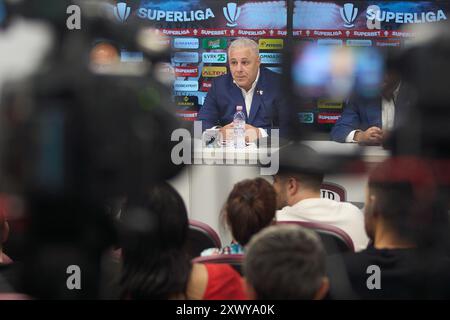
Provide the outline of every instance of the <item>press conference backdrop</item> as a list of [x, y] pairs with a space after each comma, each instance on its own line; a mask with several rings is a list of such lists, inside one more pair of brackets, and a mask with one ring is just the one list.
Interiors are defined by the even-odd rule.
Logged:
[[[178, 116], [187, 121], [196, 121], [198, 111], [203, 104], [213, 78], [228, 72], [227, 46], [237, 37], [248, 37], [258, 41], [262, 65], [281, 74], [281, 57], [287, 34], [287, 1], [234, 1], [212, 0], [182, 1], [168, 0], [163, 1], [143, 0], [125, 3], [130, 10], [119, 17], [127, 24], [127, 19], [136, 19], [145, 23], [150, 23], [168, 37], [174, 52], [165, 70], [174, 74], [173, 94]], [[314, 1], [294, 1], [293, 20], [293, 39], [309, 42], [316, 46], [396, 47], [407, 46], [414, 36], [410, 31], [399, 29], [405, 24], [415, 24], [432, 23], [447, 19], [450, 13], [450, 1]], [[321, 130], [328, 131], [341, 115], [344, 101], [337, 101], [324, 97], [310, 99], [305, 102], [307, 106], [298, 115], [300, 123], [312, 124]], [[123, 54], [125, 60], [130, 54], [125, 50]]]

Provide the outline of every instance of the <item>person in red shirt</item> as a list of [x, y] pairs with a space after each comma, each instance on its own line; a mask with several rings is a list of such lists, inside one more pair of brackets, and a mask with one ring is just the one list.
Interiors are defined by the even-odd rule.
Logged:
[[188, 230], [188, 218], [186, 208], [179, 194], [168, 183], [162, 183], [151, 187], [141, 196], [129, 196], [121, 218], [123, 230], [121, 240], [123, 265], [121, 286], [123, 291], [122, 296], [131, 299], [142, 299], [237, 300], [246, 299], [242, 278], [230, 265], [200, 264], [192, 264], [185, 250]]

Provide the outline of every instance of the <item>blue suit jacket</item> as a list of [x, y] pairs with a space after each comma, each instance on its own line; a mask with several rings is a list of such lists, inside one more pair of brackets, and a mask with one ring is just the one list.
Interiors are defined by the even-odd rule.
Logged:
[[[359, 129], [364, 131], [373, 126], [382, 128], [381, 98], [369, 100], [355, 99], [350, 99], [347, 101], [341, 116], [332, 129], [330, 134], [332, 140], [339, 142], [345, 142], [346, 138], [351, 131]], [[397, 97], [395, 105], [395, 111], [394, 126], [396, 127], [404, 120], [410, 105], [410, 98], [407, 86], [402, 84]]]
[[270, 135], [270, 129], [276, 127], [280, 126], [280, 136], [284, 136], [288, 129], [290, 119], [289, 119], [287, 106], [280, 92], [279, 87], [281, 83], [281, 77], [277, 74], [263, 67], [260, 70], [260, 75], [256, 85], [249, 116], [245, 107], [245, 101], [240, 88], [234, 83], [230, 73], [218, 77], [214, 79], [203, 106], [200, 110], [198, 116], [198, 120], [202, 121], [202, 125], [203, 131], [217, 125], [224, 126], [232, 122], [234, 114], [236, 111], [236, 106], [241, 105], [246, 116], [246, 123], [256, 127], [265, 129]]

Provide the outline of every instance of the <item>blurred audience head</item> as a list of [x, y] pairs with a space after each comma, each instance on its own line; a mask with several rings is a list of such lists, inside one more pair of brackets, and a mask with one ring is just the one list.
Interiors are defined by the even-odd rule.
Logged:
[[324, 177], [323, 167], [324, 165], [323, 160], [316, 151], [306, 145], [299, 143], [294, 143], [280, 148], [279, 155], [280, 167], [278, 172], [274, 177], [273, 186], [276, 192], [277, 198], [277, 209], [281, 209], [286, 206], [291, 206], [302, 200], [309, 198], [320, 198], [320, 190]]
[[187, 211], [182, 199], [175, 189], [166, 182], [151, 186], [142, 196], [130, 195], [121, 218], [124, 230], [122, 242], [123, 264], [123, 275], [122, 279], [124, 294], [127, 298], [140, 299], [166, 299], [185, 294], [186, 286], [191, 269], [191, 264], [184, 249], [188, 230], [188, 220]]
[[277, 195], [277, 209], [281, 209], [286, 206], [291, 206], [302, 200], [309, 198], [320, 198], [320, 190], [323, 180], [324, 174], [300, 173], [291, 172], [293, 173], [284, 172], [274, 176], [274, 180], [273, 185]]
[[389, 233], [391, 239], [400, 243], [416, 245], [419, 238], [431, 225], [433, 205], [436, 189], [434, 176], [426, 162], [414, 157], [398, 157], [388, 159], [376, 167], [369, 176], [365, 210], [365, 225], [368, 236], [377, 244], [378, 238]]
[[236, 184], [229, 195], [224, 208], [224, 212], [226, 223], [230, 228], [234, 239], [244, 247], [249, 242], [252, 236], [272, 223], [274, 219], [276, 210], [276, 195], [274, 190], [270, 183], [260, 177], [255, 179], [242, 181]]
[[120, 54], [118, 49], [114, 45], [110, 43], [105, 41], [106, 42], [100, 42], [94, 45], [90, 52], [90, 62], [92, 67], [109, 66], [117, 64], [120, 62]]
[[325, 272], [325, 252], [320, 239], [315, 232], [298, 226], [286, 225], [277, 225], [265, 229], [253, 237], [248, 246], [244, 263], [244, 271], [249, 297], [260, 300], [279, 300], [322, 299], [328, 291], [329, 285]]

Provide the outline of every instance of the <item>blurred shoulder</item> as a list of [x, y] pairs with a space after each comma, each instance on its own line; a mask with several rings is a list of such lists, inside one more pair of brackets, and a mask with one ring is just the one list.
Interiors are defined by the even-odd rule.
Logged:
[[188, 281], [186, 293], [187, 299], [192, 300], [198, 300], [202, 299], [206, 290], [208, 282], [208, 271], [205, 265], [196, 263], [191, 266], [192, 268], [191, 273]]

